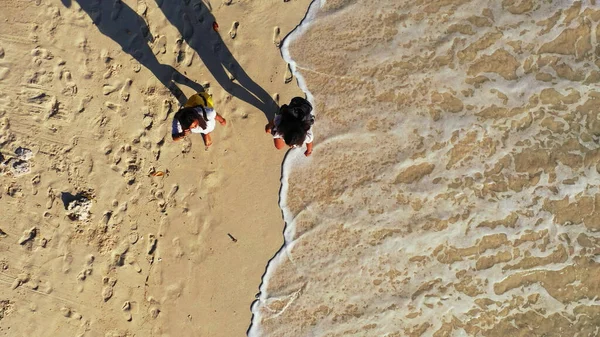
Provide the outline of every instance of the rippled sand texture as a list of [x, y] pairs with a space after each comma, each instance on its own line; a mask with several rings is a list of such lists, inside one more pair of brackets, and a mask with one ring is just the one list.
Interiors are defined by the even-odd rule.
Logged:
[[285, 235], [289, 244], [270, 267], [258, 308], [257, 327], [270, 336], [598, 336], [600, 323], [600, 267], [597, 256], [600, 252], [600, 177], [600, 108], [599, 71], [600, 7], [593, 1], [397, 1], [326, 1], [309, 31], [292, 45], [291, 53], [317, 102], [316, 148], [311, 163], [291, 168], [284, 204], [290, 224]]

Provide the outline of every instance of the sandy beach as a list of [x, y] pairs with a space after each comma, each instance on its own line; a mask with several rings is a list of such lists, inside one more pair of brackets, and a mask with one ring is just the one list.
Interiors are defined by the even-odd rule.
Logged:
[[[315, 0], [309, 8], [309, 0], [34, 0], [3, 0], [0, 25], [0, 337], [74, 336], [129, 337], [137, 336], [364, 337], [520, 336], [597, 337], [599, 329], [600, 229], [600, 6], [597, 1], [473, 0]], [[306, 93], [316, 114], [314, 154], [307, 159], [301, 150], [277, 151], [263, 128], [278, 106]], [[199, 89], [211, 93], [217, 110], [228, 122], [212, 132], [213, 145], [207, 150], [200, 136], [193, 134], [175, 143], [171, 139], [171, 120], [181, 104]], [[282, 45], [282, 38], [302, 21], [301, 26]]]
[[[5, 0], [0, 15], [0, 203], [0, 336], [244, 336], [250, 323], [250, 305], [254, 300], [267, 262], [282, 244], [283, 221], [278, 204], [281, 164], [285, 152], [275, 150], [269, 135], [264, 134], [264, 125], [279, 105], [302, 93], [279, 51], [281, 39], [299, 23], [308, 8], [309, 0], [274, 1], [179, 1]], [[203, 88], [213, 95], [216, 110], [227, 119], [227, 126], [218, 126], [212, 134], [214, 143], [207, 151], [199, 134], [174, 143], [170, 135], [172, 117], [186, 97]]]

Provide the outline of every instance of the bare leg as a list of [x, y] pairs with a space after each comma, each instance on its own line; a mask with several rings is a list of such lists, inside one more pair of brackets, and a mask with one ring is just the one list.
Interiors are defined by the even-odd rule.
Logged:
[[204, 141], [206, 147], [208, 147], [212, 145], [212, 140], [210, 134], [210, 133], [206, 134], [202, 134], [202, 137]]

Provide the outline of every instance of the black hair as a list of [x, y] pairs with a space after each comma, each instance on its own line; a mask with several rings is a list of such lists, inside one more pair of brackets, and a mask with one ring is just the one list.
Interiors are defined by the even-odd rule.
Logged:
[[307, 122], [308, 121], [298, 119], [294, 114], [287, 113], [283, 112], [281, 116], [281, 120], [277, 128], [278, 133], [282, 135], [285, 142], [288, 146], [301, 146], [304, 142], [306, 138], [307, 133], [311, 126], [311, 123]]
[[175, 114], [174, 118], [178, 120], [181, 126], [183, 131], [190, 129], [191, 124], [195, 121], [198, 121], [199, 126], [203, 129], [206, 129], [207, 126], [205, 118], [201, 118], [196, 111], [194, 107], [187, 107], [189, 108], [184, 108], [180, 110]]

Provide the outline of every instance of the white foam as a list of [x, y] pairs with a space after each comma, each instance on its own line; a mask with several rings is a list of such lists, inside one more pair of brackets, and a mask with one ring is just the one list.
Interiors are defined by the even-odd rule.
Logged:
[[[432, 324], [425, 335], [429, 336], [453, 316], [467, 321], [474, 318], [473, 310], [479, 310], [478, 298], [494, 301], [495, 310], [509, 309], [511, 315], [526, 310], [514, 305], [514, 298], [535, 294], [541, 298], [529, 308], [546, 310], [546, 316], [571, 310], [554, 298], [542, 284], [528, 282], [511, 284], [503, 281], [540, 271], [556, 272], [574, 264], [574, 252], [549, 263], [547, 258], [563, 254], [565, 247], [577, 253], [585, 250], [573, 239], [580, 233], [592, 234], [580, 225], [564, 226], [555, 222], [556, 215], [545, 209], [544, 202], [597, 194], [598, 187], [588, 183], [600, 178], [594, 168], [572, 168], [560, 162], [548, 170], [545, 162], [530, 166], [542, 177], [534, 186], [528, 180], [520, 190], [493, 188], [497, 178], [506, 185], [514, 178], [535, 179], [528, 172], [516, 172], [516, 156], [523, 151], [547, 150], [560, 145], [561, 138], [542, 125], [547, 105], [510, 117], [483, 118], [476, 114], [492, 104], [509, 109], [526, 106], [531, 98], [545, 88], [553, 88], [564, 95], [573, 87], [581, 91], [581, 102], [587, 98], [584, 87], [566, 80], [550, 84], [518, 69], [518, 80], [507, 80], [494, 72], [484, 73], [490, 80], [478, 86], [467, 84], [469, 62], [461, 63], [456, 58], [453, 66], [429, 71], [424, 67], [404, 76], [402, 86], [392, 86], [398, 92], [419, 87], [420, 93], [409, 96], [415, 100], [395, 110], [383, 104], [373, 120], [390, 122], [389, 128], [367, 127], [369, 114], [376, 104], [365, 107], [356, 104], [355, 116], [341, 116], [356, 123], [337, 133], [321, 132], [326, 138], [318, 143], [323, 147], [319, 157], [306, 160], [298, 149], [287, 154], [282, 169], [280, 204], [285, 219], [284, 245], [267, 266], [258, 300], [253, 305], [253, 322], [248, 334], [252, 337], [264, 335], [260, 324], [272, 335], [350, 335], [381, 336], [428, 323]], [[362, 66], [388, 61], [396, 49], [399, 61], [414, 55], [424, 55], [432, 44], [441, 56], [451, 47], [449, 43], [431, 38], [401, 49], [395, 48], [412, 39], [442, 34], [447, 25], [481, 13], [481, 8], [464, 8], [449, 22], [428, 25], [428, 20], [402, 21], [403, 31], [394, 38], [390, 47], [375, 43], [372, 59], [360, 59]], [[534, 24], [569, 4], [557, 2], [525, 16], [506, 14], [499, 3], [490, 4], [504, 35], [479, 55], [503, 49], [521, 62], [528, 56], [539, 57], [527, 51], [518, 54], [506, 40], [526, 40], [541, 45], [555, 38], [559, 33], [538, 36], [541, 27]], [[396, 83], [385, 74], [369, 79], [361, 76], [372, 72], [341, 70], [346, 76], [326, 74], [332, 68], [312, 62], [311, 69], [298, 66], [290, 57], [289, 44], [307, 31], [315, 19], [321, 23], [317, 12], [326, 2], [314, 1], [306, 19], [284, 44], [283, 55], [314, 105], [314, 98], [299, 70], [332, 81], [355, 81], [370, 87], [372, 98]], [[450, 92], [475, 108], [453, 113], [444, 112], [437, 121], [432, 119], [427, 108], [432, 106], [432, 92]], [[428, 175], [409, 183], [397, 183], [399, 174], [423, 162], [435, 165]], [[496, 28], [480, 28], [471, 36], [461, 35], [461, 50]], [[504, 219], [511, 215], [519, 215], [515, 226], [479, 227], [482, 222]], [[296, 186], [296, 179], [314, 178], [302, 170], [306, 166], [307, 170], [318, 169], [327, 173], [301, 186]], [[510, 261], [487, 264], [490, 260], [481, 259], [509, 253]], [[338, 103], [336, 93], [318, 92], [317, 97], [330, 97], [327, 108]], [[513, 124], [536, 113], [528, 126], [515, 131]], [[523, 237], [529, 233], [548, 231], [544, 240]], [[464, 281], [468, 290], [480, 292], [472, 297], [456, 286]], [[487, 174], [496, 164], [504, 165], [501, 174]], [[583, 177], [569, 186], [560, 182], [579, 175]], [[487, 239], [497, 239], [496, 246], [479, 247]], [[503, 318], [497, 317], [484, 325], [490, 329]], [[452, 336], [466, 336], [466, 330], [454, 329]], [[476, 94], [460, 96], [462, 91], [473, 88]], [[353, 12], [378, 16], [359, 7]], [[271, 277], [279, 277], [272, 285], [283, 289], [269, 289]], [[530, 30], [524, 33], [520, 25], [524, 19]], [[496, 92], [503, 92], [508, 98], [506, 105]], [[285, 284], [287, 276], [301, 280]], [[288, 195], [289, 181], [293, 182], [292, 195]], [[324, 22], [327, 28], [344, 28]], [[572, 56], [564, 56], [565, 62], [575, 61]], [[564, 233], [571, 239], [569, 244], [561, 237]], [[321, 306], [328, 313], [318, 317]], [[558, 118], [567, 111], [552, 114]], [[457, 160], [452, 153], [458, 146]], [[588, 148], [597, 148], [590, 142]]]
[[[291, 167], [300, 164], [302, 160], [306, 160], [300, 149], [294, 149], [287, 152], [282, 165], [281, 187], [279, 197], [279, 205], [282, 210], [284, 223], [284, 244], [271, 260], [268, 263], [259, 288], [259, 294], [257, 300], [251, 305], [252, 317], [251, 325], [248, 330], [248, 337], [255, 337], [261, 336], [259, 324], [262, 318], [258, 308], [261, 302], [266, 301], [267, 297], [266, 291], [273, 268], [280, 264], [289, 257], [290, 244], [292, 241], [294, 227], [293, 224], [293, 218], [286, 206], [286, 198], [288, 191], [288, 180]], [[302, 75], [298, 72], [296, 63], [291, 57], [289, 50], [290, 44], [297, 38], [305, 33], [312, 23], [316, 16], [319, 8], [323, 6], [325, 0], [313, 0], [310, 5], [305, 16], [299, 25], [285, 38], [281, 47], [281, 52], [284, 59], [290, 66], [293, 74], [297, 79], [299, 86], [306, 94], [313, 107], [316, 107], [314, 97], [310, 92]], [[318, 114], [315, 108], [313, 114]]]

